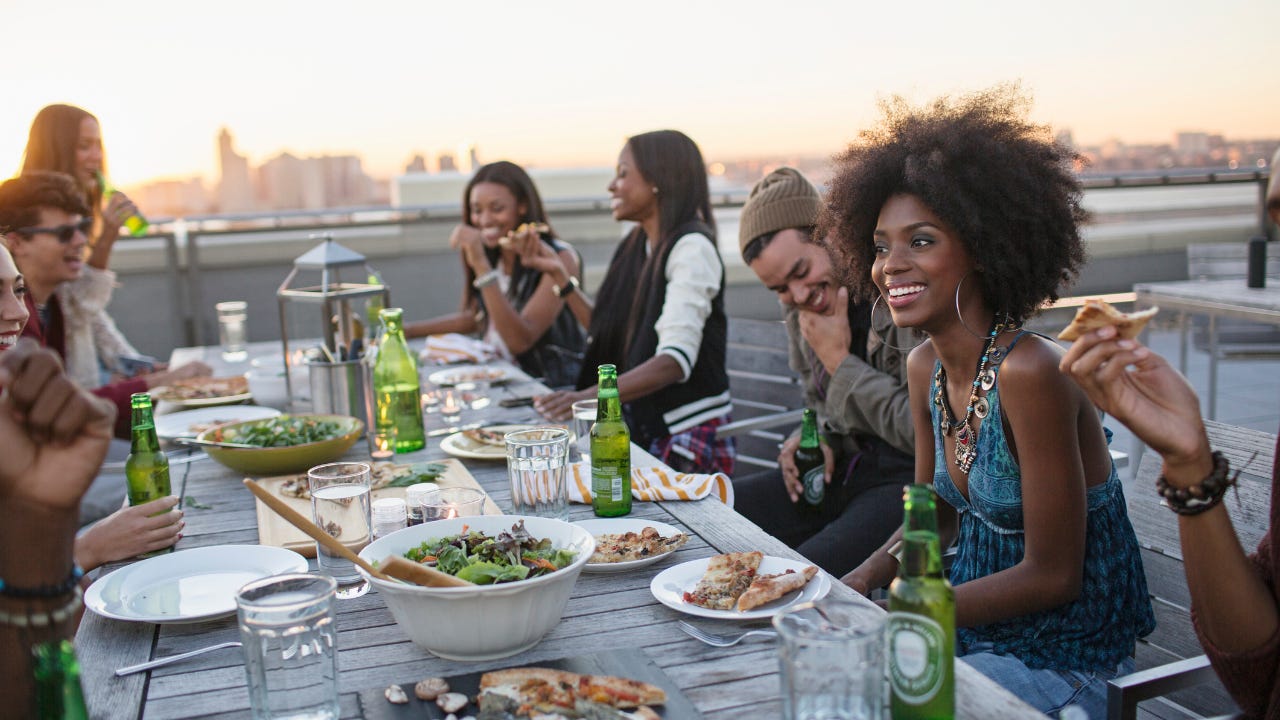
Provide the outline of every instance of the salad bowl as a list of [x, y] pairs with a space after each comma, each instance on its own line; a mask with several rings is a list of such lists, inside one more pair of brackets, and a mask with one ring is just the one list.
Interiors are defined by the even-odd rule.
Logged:
[[275, 441], [281, 445], [269, 447], [237, 448], [206, 446], [205, 451], [216, 461], [236, 471], [260, 477], [304, 472], [312, 467], [339, 459], [363, 435], [364, 425], [360, 419], [341, 415], [295, 414], [222, 425], [201, 432], [196, 438], [197, 442], [224, 442], [257, 444], [254, 431], [270, 427], [280, 427], [285, 423], [297, 421], [333, 424], [332, 431], [306, 442], [315, 434], [284, 433]]
[[533, 647], [558, 624], [577, 579], [596, 546], [590, 533], [568, 522], [532, 516], [488, 515], [456, 518], [423, 523], [387, 535], [366, 546], [358, 555], [375, 564], [390, 555], [400, 556], [427, 541], [462, 534], [464, 528], [494, 537], [523, 521], [525, 529], [534, 539], [550, 538], [553, 548], [573, 551], [575, 557], [569, 565], [542, 576], [498, 584], [457, 587], [423, 587], [375, 578], [360, 570], [384, 598], [395, 620], [415, 644], [443, 659], [477, 661], [508, 657]]

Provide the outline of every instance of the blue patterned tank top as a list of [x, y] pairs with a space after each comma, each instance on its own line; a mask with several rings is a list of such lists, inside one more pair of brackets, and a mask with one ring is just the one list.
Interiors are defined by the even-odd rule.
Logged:
[[[1110, 670], [1133, 652], [1135, 638], [1150, 634], [1155, 625], [1136, 538], [1127, 513], [1121, 484], [1114, 466], [1107, 480], [1087, 490], [1086, 541], [1083, 578], [1079, 596], [1071, 602], [1055, 608], [986, 625], [957, 629], [957, 655], [964, 655], [975, 643], [990, 642], [996, 653], [1015, 656], [1030, 668], [1087, 671]], [[935, 488], [940, 497], [959, 511], [957, 553], [949, 577], [954, 586], [1014, 567], [1023, 559], [1025, 547], [1020, 470], [1005, 437], [999, 393], [999, 364], [995, 361], [996, 383], [987, 393], [990, 410], [980, 427], [977, 440], [978, 455], [968, 477], [968, 500], [951, 480], [944, 457], [937, 405], [930, 403], [935, 442]], [[1018, 334], [1004, 355], [1011, 351], [1026, 332]], [[929, 397], [934, 397], [937, 383], [931, 382]]]

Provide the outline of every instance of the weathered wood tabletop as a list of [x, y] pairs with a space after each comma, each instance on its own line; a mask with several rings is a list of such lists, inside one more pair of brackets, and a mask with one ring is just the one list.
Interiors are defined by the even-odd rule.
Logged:
[[[635, 503], [632, 516], [670, 523], [689, 533], [691, 540], [670, 558], [631, 573], [581, 574], [560, 624], [531, 650], [509, 658], [477, 663], [461, 663], [439, 659], [409, 642], [375, 590], [357, 599], [335, 601], [339, 635], [339, 683], [342, 717], [365, 717], [360, 691], [432, 676], [447, 676], [625, 648], [641, 648], [707, 718], [781, 718], [776, 640], [750, 641], [731, 648], [711, 648], [687, 636], [676, 626], [679, 619], [691, 620], [711, 631], [733, 631], [735, 623], [691, 618], [659, 604], [648, 588], [654, 574], [675, 564], [723, 552], [759, 550], [768, 555], [798, 558], [790, 549], [717, 500], [710, 498], [695, 502]], [[144, 673], [118, 678], [116, 668], [239, 638], [235, 616], [187, 625], [122, 622], [86, 612], [76, 638], [85, 693], [93, 717], [107, 718], [247, 717], [249, 704], [242, 656], [237, 649], [221, 650]], [[175, 492], [187, 467], [186, 492], [208, 508], [186, 508], [187, 526], [178, 550], [225, 544], [256, 544], [258, 540], [253, 499], [240, 482], [240, 475], [208, 459], [174, 468]], [[962, 663], [957, 663], [957, 705], [960, 718], [1019, 718], [1044, 717]], [[464, 412], [463, 422], [530, 422], [539, 420], [531, 407], [504, 409], [496, 401], [544, 391], [538, 383], [520, 382], [491, 387], [489, 407]], [[465, 465], [501, 508], [511, 509], [505, 463], [464, 460]], [[202, 359], [225, 373], [216, 348], [176, 350], [173, 360]], [[865, 605], [869, 622], [877, 622], [882, 611], [834, 579], [832, 592]], [[437, 437], [420, 453], [396, 456], [399, 462], [443, 458]], [[589, 506], [573, 505], [571, 521], [593, 517]], [[368, 456], [365, 443], [358, 443], [348, 456]], [[440, 426], [439, 415], [428, 415], [428, 430]]]

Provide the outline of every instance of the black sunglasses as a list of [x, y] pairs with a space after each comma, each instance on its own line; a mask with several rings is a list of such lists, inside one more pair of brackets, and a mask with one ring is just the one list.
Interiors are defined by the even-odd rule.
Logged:
[[87, 236], [93, 225], [93, 218], [87, 217], [76, 223], [72, 223], [51, 227], [33, 227], [21, 228], [15, 232], [28, 236], [40, 233], [54, 234], [60, 243], [67, 244], [73, 240], [76, 232], [79, 231]]

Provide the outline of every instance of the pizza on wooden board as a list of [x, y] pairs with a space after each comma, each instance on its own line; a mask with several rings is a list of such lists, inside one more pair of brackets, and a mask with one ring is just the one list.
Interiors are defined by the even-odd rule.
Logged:
[[1108, 326], [1116, 326], [1118, 338], [1127, 339], [1135, 338], [1158, 311], [1156, 307], [1133, 313], [1123, 313], [1101, 299], [1089, 298], [1077, 312], [1071, 323], [1058, 335], [1058, 340], [1073, 341], [1087, 333]]
[[597, 718], [604, 720], [657, 720], [660, 716], [647, 706], [666, 703], [666, 692], [651, 684], [616, 676], [584, 675], [555, 669], [531, 667], [502, 670], [486, 673], [481, 677], [478, 704], [481, 712], [504, 712], [520, 718], [544, 717]]

